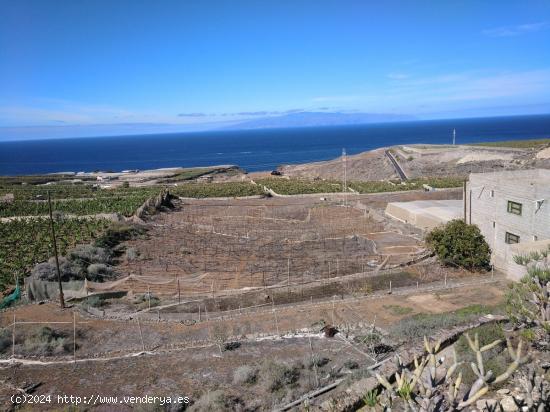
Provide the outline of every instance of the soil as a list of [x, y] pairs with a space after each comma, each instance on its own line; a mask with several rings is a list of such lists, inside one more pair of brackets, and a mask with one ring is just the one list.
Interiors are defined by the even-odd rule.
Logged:
[[[209, 321], [187, 326], [177, 322], [159, 322], [143, 321], [141, 325], [146, 350], [154, 352], [136, 357], [105, 360], [81, 360], [90, 357], [104, 358], [123, 355], [141, 350], [139, 329], [136, 321], [122, 321], [91, 319], [77, 314], [77, 364], [71, 363], [72, 353], [51, 358], [68, 362], [45, 365], [2, 365], [0, 372], [1, 385], [0, 399], [6, 410], [10, 405], [9, 396], [14, 393], [13, 387], [41, 383], [34, 394], [91, 396], [95, 394], [109, 396], [189, 396], [195, 401], [204, 393], [218, 389], [237, 397], [248, 406], [266, 410], [294, 399], [313, 388], [315, 381], [314, 371], [306, 366], [311, 356], [310, 339], [315, 356], [329, 358], [329, 363], [318, 371], [322, 385], [339, 376], [346, 376], [345, 362], [357, 362], [363, 368], [374, 361], [364, 354], [361, 347], [344, 341], [345, 330], [333, 338], [327, 338], [320, 331], [321, 319], [328, 323], [355, 325], [351, 333], [361, 334], [361, 328], [368, 327], [375, 317], [377, 327], [385, 328], [403, 317], [422, 312], [438, 313], [470, 304], [495, 304], [501, 301], [504, 288], [499, 283], [485, 286], [483, 294], [478, 293], [478, 286], [468, 286], [437, 294], [427, 293], [413, 293], [404, 296], [388, 295], [381, 298], [346, 299], [306, 305], [286, 306], [277, 310], [277, 325], [272, 312], [246, 314], [222, 321]], [[300, 368], [299, 383], [274, 393], [267, 388], [268, 374], [261, 372], [255, 385], [233, 384], [233, 373], [238, 366], [247, 365], [261, 369], [266, 360]], [[53, 304], [23, 306], [2, 314], [2, 325], [9, 325], [15, 313], [17, 321], [68, 321], [67, 325], [51, 324], [53, 328], [70, 332], [73, 315], [71, 309], [62, 310]], [[257, 337], [239, 338], [241, 344], [236, 350], [220, 352], [212, 337], [217, 334], [220, 327], [239, 333], [250, 331]], [[90, 408], [94, 410], [131, 410], [126, 406], [103, 405]], [[61, 404], [41, 405], [40, 410], [57, 409]], [[29, 325], [17, 325], [18, 334], [23, 334]], [[307, 327], [311, 334], [291, 333]], [[396, 311], [396, 307], [410, 308], [410, 311]], [[273, 338], [262, 338], [260, 332], [266, 333]], [[286, 338], [275, 337], [290, 332]]]

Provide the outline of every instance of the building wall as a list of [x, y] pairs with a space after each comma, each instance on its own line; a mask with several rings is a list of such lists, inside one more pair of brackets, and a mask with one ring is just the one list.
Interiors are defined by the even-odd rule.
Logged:
[[[493, 251], [493, 265], [501, 270], [508, 271], [511, 259], [509, 255], [510, 245], [505, 242], [506, 232], [519, 236], [521, 243], [550, 239], [550, 170], [536, 170], [512, 171], [495, 173], [477, 174], [471, 174], [466, 190], [467, 223], [477, 224]], [[508, 212], [508, 200], [522, 204], [522, 214], [518, 215]]]

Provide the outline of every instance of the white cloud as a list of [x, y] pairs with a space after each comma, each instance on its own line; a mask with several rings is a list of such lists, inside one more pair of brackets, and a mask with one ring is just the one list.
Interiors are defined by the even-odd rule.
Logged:
[[535, 23], [531, 23], [512, 26], [506, 26], [483, 30], [482, 33], [487, 36], [492, 37], [512, 37], [543, 30], [550, 28], [550, 24], [547, 22], [539, 22]]
[[410, 77], [397, 81], [378, 82], [367, 79], [365, 84], [358, 85], [365, 93], [351, 96], [339, 95], [322, 97], [323, 101], [341, 102], [341, 109], [354, 109], [370, 112], [390, 112], [415, 114], [433, 112], [446, 109], [458, 111], [474, 107], [478, 107], [513, 104], [518, 106], [538, 104], [549, 101], [547, 97], [550, 93], [550, 68], [525, 71], [471, 71], [440, 74], [428, 77]]

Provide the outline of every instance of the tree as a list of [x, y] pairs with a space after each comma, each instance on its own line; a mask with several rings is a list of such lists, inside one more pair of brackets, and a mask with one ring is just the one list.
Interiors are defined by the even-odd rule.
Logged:
[[450, 265], [456, 265], [471, 270], [487, 269], [490, 264], [490, 258], [491, 250], [477, 226], [464, 223], [462, 220], [452, 220], [445, 225], [434, 229], [427, 235], [426, 242], [429, 247], [438, 257], [443, 264]]

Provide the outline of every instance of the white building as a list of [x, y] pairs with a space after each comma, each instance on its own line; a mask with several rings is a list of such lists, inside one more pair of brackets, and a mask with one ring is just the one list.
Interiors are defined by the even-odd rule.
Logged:
[[507, 171], [491, 173], [472, 173], [466, 187], [466, 221], [478, 226], [493, 251], [492, 261], [495, 267], [507, 273], [508, 277], [516, 280], [522, 277], [525, 269], [513, 263], [513, 256], [547, 248], [550, 240], [550, 170], [535, 169], [533, 170]]

